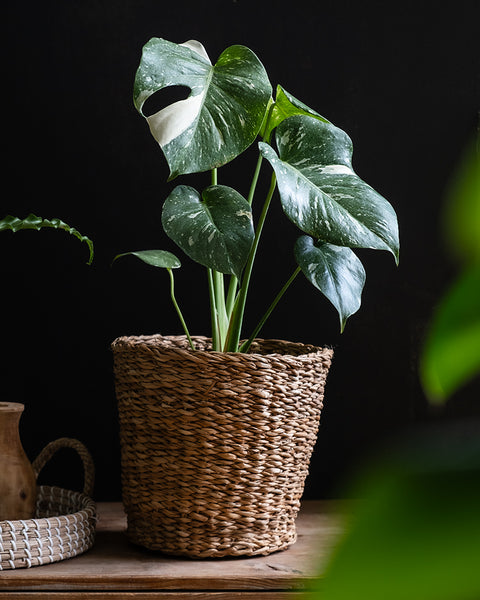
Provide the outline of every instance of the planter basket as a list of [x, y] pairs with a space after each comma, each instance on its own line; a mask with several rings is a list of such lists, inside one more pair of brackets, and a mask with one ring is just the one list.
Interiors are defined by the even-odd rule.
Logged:
[[94, 467], [91, 457], [84, 445], [75, 439], [61, 438], [47, 445], [32, 464], [36, 476], [55, 452], [62, 447], [71, 447], [77, 451], [83, 461], [85, 482], [83, 493], [63, 489], [58, 487], [38, 486], [35, 518], [26, 520], [0, 521], [0, 570], [30, 567], [51, 563], [73, 557], [86, 551], [93, 545], [96, 525], [96, 506], [90, 497], [93, 490]]
[[257, 340], [249, 354], [209, 352], [210, 341], [202, 337], [193, 338], [197, 350], [191, 352], [184, 337], [157, 336], [119, 337], [112, 344], [120, 424], [123, 500], [128, 519], [128, 536], [131, 541], [151, 549], [194, 558], [265, 555], [287, 547], [296, 540], [295, 521], [319, 424], [325, 382], [333, 351], [328, 349], [274, 340]]

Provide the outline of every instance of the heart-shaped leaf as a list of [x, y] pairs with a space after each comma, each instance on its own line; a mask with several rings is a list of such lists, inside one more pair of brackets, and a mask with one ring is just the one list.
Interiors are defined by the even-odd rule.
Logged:
[[254, 53], [244, 46], [233, 46], [225, 50], [213, 67], [201, 43], [192, 40], [179, 45], [160, 38], [152, 38], [144, 47], [134, 86], [134, 103], [140, 114], [146, 100], [157, 91], [173, 85], [182, 85], [190, 88], [191, 92], [187, 99], [176, 102], [147, 118], [152, 134], [162, 148], [170, 168], [170, 180], [180, 174], [205, 171], [225, 164], [244, 151], [255, 139], [260, 129], [272, 91], [266, 71]]
[[399, 247], [397, 218], [394, 210], [387, 200], [357, 176], [351, 167], [352, 142], [345, 132], [331, 124], [305, 115], [289, 117], [279, 125], [276, 134], [279, 155], [266, 143], [260, 142], [260, 148], [263, 155], [271, 163], [277, 178], [283, 208], [288, 217], [304, 232], [317, 239], [340, 246], [390, 250], [398, 263]]
[[270, 117], [262, 134], [265, 140], [269, 140], [272, 131], [283, 121], [287, 118], [296, 115], [309, 115], [328, 123], [329, 121], [285, 90], [282, 86], [278, 85], [277, 87], [275, 101], [271, 109]]
[[123, 253], [115, 256], [114, 261], [119, 258], [131, 255], [136, 257], [145, 263], [152, 266], [169, 269], [179, 268], [181, 264], [180, 260], [170, 252], [161, 250], [147, 250], [143, 251], [135, 251]]
[[254, 237], [251, 208], [248, 202], [235, 190], [226, 186], [210, 186], [203, 191], [202, 198], [193, 187], [181, 185], [173, 190], [164, 203], [162, 214], [162, 224], [167, 235], [192, 259], [207, 267], [226, 274], [234, 274], [239, 278], [248, 257]]
[[315, 243], [310, 236], [301, 236], [297, 241], [294, 248], [295, 258], [308, 280], [324, 294], [336, 308], [340, 317], [341, 331], [343, 331], [347, 319], [359, 309], [361, 304], [361, 296], [366, 277], [363, 265], [351, 249], [320, 242]]

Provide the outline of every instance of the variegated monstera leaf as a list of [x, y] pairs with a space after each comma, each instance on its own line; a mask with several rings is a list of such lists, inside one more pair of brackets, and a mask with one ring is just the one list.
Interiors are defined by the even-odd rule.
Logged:
[[307, 279], [325, 295], [337, 309], [342, 331], [348, 317], [359, 309], [365, 278], [365, 272], [362, 265], [350, 248], [367, 248], [391, 251], [398, 263], [399, 247], [398, 223], [395, 212], [389, 202], [359, 177], [352, 168], [352, 142], [346, 133], [321, 117], [313, 118], [308, 114], [298, 114], [280, 122], [276, 130], [277, 153], [269, 144], [260, 143], [260, 149], [275, 171], [283, 209], [287, 216], [306, 234], [299, 239], [295, 246], [295, 257]]
[[[206, 171], [226, 164], [244, 151], [255, 139], [261, 127], [272, 91], [266, 71], [256, 55], [246, 47], [237, 45], [227, 48], [213, 66], [204, 48], [199, 42], [192, 40], [179, 45], [160, 38], [152, 38], [144, 47], [134, 86], [134, 102], [137, 109], [147, 120], [152, 134], [162, 149], [170, 168], [170, 179], [182, 174]], [[145, 101], [156, 92], [165, 88], [178, 85], [188, 87], [191, 91], [187, 98], [176, 102], [151, 115], [144, 115], [143, 110]]]
[[352, 168], [352, 141], [345, 132], [331, 124], [308, 116], [292, 116], [283, 121], [276, 130], [277, 153], [267, 143], [260, 143], [261, 152], [273, 167], [276, 175], [283, 208], [288, 217], [305, 233], [322, 242], [352, 248], [367, 248], [391, 251], [398, 262], [399, 241], [397, 217], [390, 203], [359, 177]]

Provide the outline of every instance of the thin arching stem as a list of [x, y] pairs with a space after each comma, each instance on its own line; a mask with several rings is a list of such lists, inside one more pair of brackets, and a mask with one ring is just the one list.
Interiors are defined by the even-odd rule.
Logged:
[[168, 268], [168, 272], [170, 277], [170, 287], [171, 297], [172, 301], [180, 320], [185, 333], [189, 342], [191, 349], [196, 350], [194, 345], [187, 326], [179, 306], [177, 302], [175, 297], [174, 286], [174, 278], [172, 269]]

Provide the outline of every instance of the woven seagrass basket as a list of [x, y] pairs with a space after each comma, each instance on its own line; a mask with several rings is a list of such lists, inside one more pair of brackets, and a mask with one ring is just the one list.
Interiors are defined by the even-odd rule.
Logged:
[[93, 461], [88, 451], [81, 442], [70, 438], [60, 438], [47, 445], [32, 464], [36, 477], [57, 450], [66, 447], [75, 449], [82, 460], [84, 471], [84, 488], [82, 493], [51, 486], [38, 485], [35, 518], [26, 520], [0, 521], [0, 570], [34, 567], [71, 558], [88, 550], [94, 544], [96, 521], [96, 505], [90, 497], [93, 491], [94, 475]]
[[249, 354], [212, 352], [208, 338], [194, 337], [195, 351], [190, 350], [184, 336], [155, 336], [118, 337], [112, 344], [120, 426], [123, 501], [128, 519], [127, 535], [131, 541], [150, 549], [194, 558], [265, 555], [289, 547], [296, 539], [295, 521], [319, 424], [325, 382], [333, 352], [329, 349], [274, 340], [257, 340]]

